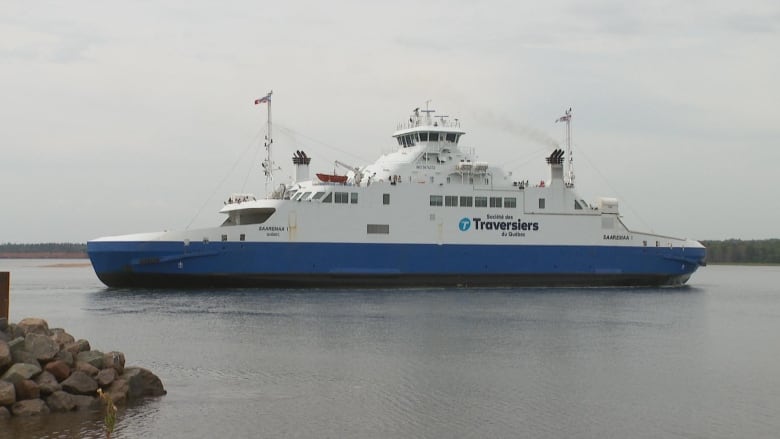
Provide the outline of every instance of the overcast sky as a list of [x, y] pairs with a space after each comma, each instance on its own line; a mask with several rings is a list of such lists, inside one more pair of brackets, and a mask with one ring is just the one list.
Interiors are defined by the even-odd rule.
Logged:
[[333, 159], [363, 166], [394, 147], [392, 131], [410, 112], [430, 99], [432, 108], [459, 119], [467, 133], [461, 144], [475, 148], [481, 160], [505, 163], [518, 179], [536, 181], [549, 176], [543, 158], [550, 149], [537, 139], [546, 135], [563, 140], [562, 126], [552, 122], [572, 106], [577, 187], [585, 200], [616, 196], [630, 228], [698, 239], [780, 237], [780, 203], [776, 165], [780, 162], [780, 4], [776, 1], [517, 1], [241, 1], [223, 2], [201, 1], [4, 1], [0, 3], [0, 242], [81, 242], [104, 235], [216, 225], [222, 220], [217, 212], [231, 192], [264, 192], [260, 167], [265, 108], [251, 103], [273, 88], [276, 160], [285, 168], [276, 181], [288, 181], [292, 152], [302, 148], [313, 157], [312, 171], [332, 170]]

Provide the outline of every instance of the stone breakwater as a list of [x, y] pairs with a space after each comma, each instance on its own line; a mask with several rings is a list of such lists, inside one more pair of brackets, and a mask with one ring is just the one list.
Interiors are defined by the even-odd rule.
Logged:
[[148, 370], [138, 367], [125, 367], [124, 353], [115, 351], [105, 353], [91, 348], [87, 340], [77, 340], [63, 329], [57, 328], [50, 329], [46, 321], [39, 318], [26, 318], [15, 324], [9, 324], [6, 319], [0, 317], [0, 418], [15, 416], [31, 416], [57, 412], [99, 409], [98, 388], [108, 394], [117, 406], [148, 396], [161, 396], [167, 393], [158, 377]]

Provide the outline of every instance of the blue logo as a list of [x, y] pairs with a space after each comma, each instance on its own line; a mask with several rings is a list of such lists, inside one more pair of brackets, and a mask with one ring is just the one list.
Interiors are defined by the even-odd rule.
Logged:
[[471, 220], [465, 217], [460, 220], [459, 225], [459, 229], [462, 231], [467, 231], [470, 229], [471, 225]]

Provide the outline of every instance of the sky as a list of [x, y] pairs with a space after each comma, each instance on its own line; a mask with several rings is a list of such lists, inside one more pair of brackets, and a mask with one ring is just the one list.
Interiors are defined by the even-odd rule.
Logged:
[[618, 197], [624, 221], [632, 229], [695, 239], [780, 239], [780, 206], [775, 165], [780, 161], [780, 55], [780, 4], [776, 1], [524, 1], [232, 1], [4, 1], [0, 10], [0, 242], [82, 242], [105, 235], [213, 226], [223, 221], [218, 212], [229, 195], [236, 192], [265, 193], [261, 169], [266, 108], [252, 103], [273, 89], [274, 159], [282, 168], [275, 183], [287, 182], [292, 174], [291, 153], [302, 148], [312, 157], [312, 172], [332, 171], [334, 159], [360, 166], [395, 148], [391, 134], [415, 107], [425, 106], [459, 119], [466, 134], [460, 144], [475, 149], [480, 160], [502, 165], [517, 178], [537, 181], [548, 177], [546, 136], [563, 142], [562, 125], [553, 122], [571, 106], [576, 183], [580, 195], [591, 202], [601, 196]]

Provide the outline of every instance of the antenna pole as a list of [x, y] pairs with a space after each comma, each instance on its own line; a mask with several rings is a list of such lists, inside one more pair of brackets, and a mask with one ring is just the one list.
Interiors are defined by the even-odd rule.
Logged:
[[262, 165], [266, 179], [265, 184], [265, 191], [267, 197], [268, 195], [268, 186], [273, 180], [273, 176], [274, 164], [272, 160], [272, 146], [273, 142], [272, 131], [272, 120], [271, 97], [273, 92], [271, 90], [265, 97], [255, 100], [255, 104], [266, 103], [267, 105], [267, 133], [265, 145], [266, 151], [266, 157], [262, 164]]

